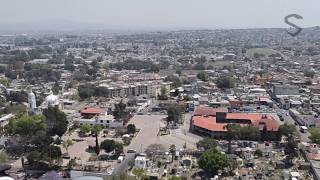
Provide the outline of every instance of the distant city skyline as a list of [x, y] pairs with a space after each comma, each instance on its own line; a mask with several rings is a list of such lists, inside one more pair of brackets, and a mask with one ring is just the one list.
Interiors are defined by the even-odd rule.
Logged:
[[54, 30], [67, 29], [102, 29], [115, 28], [120, 29], [163, 30], [190, 29], [208, 29], [251, 28], [288, 28], [289, 26], [284, 23], [284, 17], [290, 14], [299, 14], [305, 19], [292, 21], [302, 27], [311, 27], [320, 25], [318, 18], [320, 15], [320, 1], [316, 0], [303, 1], [299, 0], [244, 0], [240, 1], [230, 0], [203, 0], [199, 1], [191, 0], [160, 0], [156, 1], [150, 0], [70, 0], [54, 0], [49, 1], [37, 0], [30, 0], [26, 1], [16, 0], [1, 0], [0, 13], [0, 30], [21, 29], [50, 29]]

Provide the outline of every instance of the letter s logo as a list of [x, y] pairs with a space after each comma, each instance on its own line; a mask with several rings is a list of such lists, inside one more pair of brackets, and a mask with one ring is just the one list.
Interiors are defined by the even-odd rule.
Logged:
[[285, 17], [285, 23], [292, 27], [296, 29], [296, 31], [295, 32], [291, 32], [287, 30], [287, 34], [288, 32], [291, 36], [295, 36], [298, 35], [302, 30], [302, 28], [290, 22], [289, 23], [289, 19], [293, 17], [294, 18], [299, 19], [303, 19], [303, 17], [297, 14], [291, 14]]

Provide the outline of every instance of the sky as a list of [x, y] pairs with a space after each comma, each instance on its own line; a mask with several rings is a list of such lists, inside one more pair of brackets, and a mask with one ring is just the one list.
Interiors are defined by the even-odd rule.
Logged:
[[149, 29], [217, 29], [240, 28], [267, 28], [290, 27], [284, 23], [284, 17], [290, 14], [298, 14], [302, 16], [303, 20], [298, 20], [292, 19], [291, 21], [302, 27], [310, 27], [320, 25], [320, 0], [0, 0], [0, 30], [13, 26], [20, 28], [28, 27], [26, 23], [34, 28], [62, 24], [61, 26], [70, 26], [81, 24], [81, 27], [92, 25], [96, 25], [100, 27], [117, 27]]

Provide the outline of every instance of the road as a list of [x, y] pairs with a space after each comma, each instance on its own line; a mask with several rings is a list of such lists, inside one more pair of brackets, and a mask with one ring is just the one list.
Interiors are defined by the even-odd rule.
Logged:
[[129, 146], [125, 148], [125, 159], [114, 168], [113, 174], [120, 174], [124, 172], [128, 169], [128, 163], [134, 161], [135, 155], [134, 153], [126, 153], [126, 149], [131, 149], [136, 150], [138, 154], [139, 153], [144, 152], [149, 145], [157, 143], [159, 139], [157, 135], [159, 131], [160, 126], [164, 126], [164, 125], [161, 121], [161, 119], [165, 118], [167, 116], [159, 115], [136, 115], [130, 120], [129, 124], [135, 124], [136, 127], [140, 130], [137, 136], [132, 140], [130, 145]]
[[299, 125], [295, 125], [295, 121], [289, 114], [289, 111], [287, 110], [281, 109], [276, 106], [275, 108], [277, 113], [279, 113], [283, 115], [284, 121], [282, 121], [288, 124], [292, 124], [296, 126], [297, 131], [299, 135], [301, 143], [302, 142], [310, 142], [309, 135], [310, 137], [310, 133], [308, 132], [302, 133], [300, 130], [300, 129]]

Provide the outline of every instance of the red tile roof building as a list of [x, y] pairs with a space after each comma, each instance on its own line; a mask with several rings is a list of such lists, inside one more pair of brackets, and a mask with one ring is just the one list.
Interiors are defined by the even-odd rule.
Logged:
[[106, 110], [99, 107], [93, 107], [89, 108], [86, 108], [80, 111], [81, 115], [82, 116], [88, 118], [92, 118], [93, 116], [97, 116], [106, 112]]
[[202, 133], [210, 134], [212, 136], [217, 136], [222, 137], [227, 131], [225, 128], [226, 125], [231, 124], [237, 124], [243, 126], [251, 125], [257, 128], [261, 131], [266, 127], [267, 132], [278, 132], [279, 124], [272, 116], [264, 114], [240, 113], [230, 113], [225, 109], [217, 109], [206, 107], [197, 107], [192, 118], [192, 126], [193, 130], [198, 131]]

